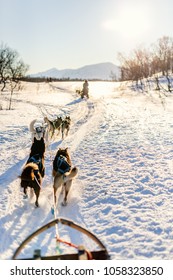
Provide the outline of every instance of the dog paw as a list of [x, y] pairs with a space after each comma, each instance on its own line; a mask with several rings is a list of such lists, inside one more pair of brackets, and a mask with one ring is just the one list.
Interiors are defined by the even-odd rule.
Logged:
[[38, 208], [39, 206], [38, 202], [35, 202], [35, 208]]
[[61, 204], [62, 206], [66, 206], [67, 204], [66, 200], [65, 202], [64, 200]]

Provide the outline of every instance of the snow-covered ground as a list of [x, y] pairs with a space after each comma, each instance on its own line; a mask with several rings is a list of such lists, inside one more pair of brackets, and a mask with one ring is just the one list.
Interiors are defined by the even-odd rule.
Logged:
[[[54, 215], [51, 213], [52, 197], [52, 161], [59, 147], [69, 147], [71, 153], [73, 164], [79, 168], [79, 173], [73, 184], [69, 197], [68, 204], [65, 208], [59, 203], [56, 213], [57, 217], [62, 217], [69, 219], [93, 232], [105, 245], [112, 259], [173, 259], [173, 137], [173, 98], [171, 94], [159, 96], [158, 92], [141, 93], [132, 91], [119, 83], [95, 82], [90, 82], [90, 100], [81, 100], [74, 91], [83, 85], [79, 82], [58, 82], [60, 83], [23, 84], [24, 89], [13, 96], [12, 110], [0, 110], [0, 117], [0, 237], [0, 259], [10, 259], [18, 246], [26, 237], [41, 226], [54, 219]], [[67, 113], [71, 115], [72, 123], [68, 137], [62, 141], [59, 135], [53, 140], [47, 148], [45, 156], [46, 172], [39, 200], [40, 206], [37, 210], [34, 206], [35, 198], [23, 199], [23, 193], [20, 187], [20, 181], [18, 177], [28, 157], [31, 145], [31, 136], [29, 132], [29, 124], [34, 118], [43, 118], [43, 112], [51, 116]], [[55, 231], [51, 229], [28, 245], [21, 253], [21, 257], [32, 256], [34, 249], [41, 248], [43, 255], [55, 254], [56, 250], [55, 237]], [[58, 230], [61, 237], [76, 244], [84, 244], [89, 249], [94, 249], [94, 244], [88, 239], [78, 233], [59, 225]], [[8, 103], [9, 95], [3, 94], [0, 97], [0, 105], [5, 109]], [[60, 245], [62, 251], [67, 253], [68, 247]]]

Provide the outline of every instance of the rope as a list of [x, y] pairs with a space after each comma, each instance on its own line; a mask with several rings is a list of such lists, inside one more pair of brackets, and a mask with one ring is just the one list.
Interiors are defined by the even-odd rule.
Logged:
[[[55, 228], [56, 238], [56, 249], [60, 254], [61, 252], [61, 251], [59, 247], [59, 237], [58, 224], [55, 224]], [[54, 210], [53, 208], [54, 212], [53, 210], [54, 213], [53, 214], [55, 219], [57, 219], [56, 210], [56, 205], [54, 196], [54, 192], [53, 194], [53, 198], [54, 206], [53, 204]]]
[[70, 242], [64, 240], [60, 238], [57, 238], [57, 241], [63, 243], [67, 245], [75, 248], [78, 249], [78, 246]]
[[36, 176], [34, 174], [34, 178], [41, 190], [41, 186]]
[[[60, 255], [61, 253], [61, 251], [59, 247], [59, 240], [58, 242], [59, 237], [58, 224], [55, 224], [55, 228], [56, 240], [56, 250], [57, 250]], [[53, 207], [51, 207], [51, 211], [54, 216], [55, 219], [57, 219], [56, 208], [56, 204], [54, 194], [53, 188], [52, 187], [53, 202]], [[53, 160], [52, 151], [50, 148], [50, 142], [48, 146], [49, 149], [51, 161], [50, 162], [54, 161]], [[53, 186], [53, 176], [51, 176], [52, 180], [51, 178], [52, 184]], [[51, 167], [52, 169], [52, 166]]]
[[[60, 238], [57, 238], [57, 241], [65, 244], [78, 250], [79, 250], [79, 246], [76, 245], [70, 242], [64, 240]], [[83, 250], [87, 253], [87, 257], [90, 261], [92, 259], [92, 255], [91, 252], [85, 249]]]

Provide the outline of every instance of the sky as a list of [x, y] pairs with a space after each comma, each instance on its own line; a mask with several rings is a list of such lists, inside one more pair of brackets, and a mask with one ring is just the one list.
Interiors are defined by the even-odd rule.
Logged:
[[172, 22], [173, 0], [82, 0], [4, 0], [0, 0], [0, 43], [4, 43], [13, 49], [17, 50], [24, 62], [28, 64], [30, 73], [35, 73], [53, 68], [64, 69], [69, 68], [73, 69], [92, 64], [106, 62], [119, 63], [117, 53], [122, 53], [127, 54], [134, 49], [140, 46], [148, 47], [149, 46], [163, 36], [168, 36], [172, 37]]

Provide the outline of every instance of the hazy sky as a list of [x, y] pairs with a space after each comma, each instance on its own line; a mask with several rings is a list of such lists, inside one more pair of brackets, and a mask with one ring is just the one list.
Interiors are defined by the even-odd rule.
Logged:
[[55, 67], [59, 69], [70, 68], [77, 68], [86, 65], [109, 61], [118, 64], [117, 53], [120, 52], [127, 54], [133, 49], [142, 45], [148, 47], [151, 43], [155, 43], [157, 39], [165, 35], [173, 37], [173, 0], [0, 0], [0, 41], [6, 44], [10, 47], [18, 51], [24, 62], [30, 65], [30, 73], [34, 73]]

